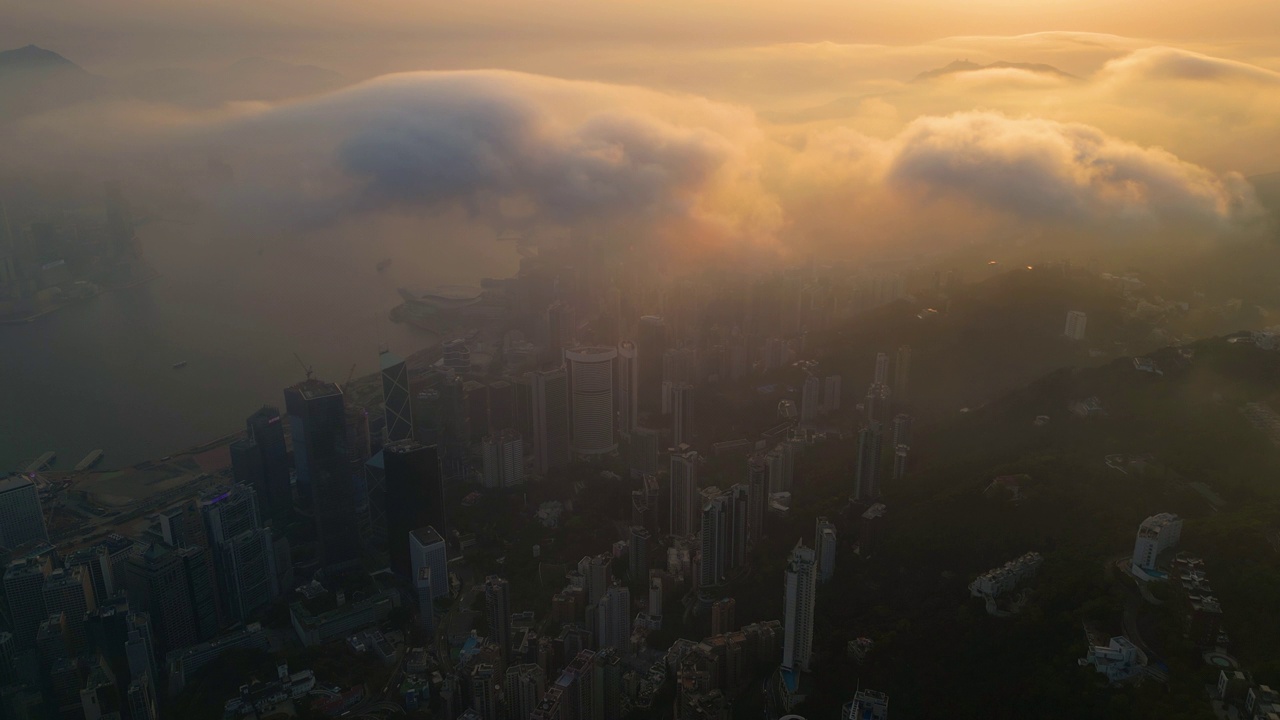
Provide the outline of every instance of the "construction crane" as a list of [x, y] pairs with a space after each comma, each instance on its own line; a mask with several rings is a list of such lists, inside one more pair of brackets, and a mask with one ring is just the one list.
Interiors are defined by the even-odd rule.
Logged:
[[342, 386], [341, 386], [344, 392], [348, 391], [351, 383], [353, 379], [357, 364], [353, 363], [349, 371], [349, 373], [345, 381]]
[[296, 352], [293, 353], [295, 358], [303, 368], [307, 381], [311, 380], [313, 375], [313, 368], [305, 363]]

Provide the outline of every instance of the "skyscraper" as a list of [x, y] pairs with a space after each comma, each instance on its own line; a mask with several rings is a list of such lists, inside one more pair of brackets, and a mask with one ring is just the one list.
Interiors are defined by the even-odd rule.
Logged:
[[897, 350], [893, 378], [893, 392], [900, 401], [905, 401], [908, 396], [912, 350], [909, 345], [902, 345]]
[[34, 648], [39, 625], [48, 617], [44, 601], [43, 589], [46, 576], [51, 569], [47, 559], [30, 558], [24, 562], [11, 565], [5, 572], [3, 580], [5, 595], [8, 603], [11, 626], [15, 646], [19, 651]]
[[35, 484], [29, 478], [19, 475], [15, 475], [0, 480], [0, 547], [13, 549], [33, 540], [48, 542], [48, 536], [43, 513]]
[[422, 569], [429, 569], [433, 599], [449, 595], [448, 563], [445, 542], [438, 532], [431, 526], [416, 528], [410, 534], [408, 541], [413, 577], [418, 578]]
[[822, 387], [821, 382], [817, 376], [808, 373], [803, 384], [800, 411], [800, 422], [802, 426], [811, 426], [816, 420], [822, 405]]
[[894, 462], [891, 476], [893, 480], [899, 480], [903, 478], [907, 470], [910, 452], [909, 446], [904, 444], [895, 445]]
[[277, 408], [264, 406], [249, 417], [246, 422], [248, 442], [255, 446], [261, 467], [260, 478], [261, 486], [255, 485], [262, 517], [271, 519], [274, 526], [281, 529], [292, 518], [293, 504], [288, 453], [286, 446], [284, 423]]
[[900, 445], [912, 445], [912, 431], [913, 419], [911, 415], [904, 413], [899, 413], [894, 417], [892, 435], [892, 442], [895, 446]]
[[385, 441], [391, 441], [409, 439], [413, 436], [413, 422], [411, 398], [406, 363], [402, 358], [386, 350], [379, 352], [379, 361], [384, 403], [385, 429]]
[[321, 562], [328, 567], [345, 565], [357, 561], [360, 545], [359, 518], [351, 511], [357, 500], [346, 444], [346, 414], [342, 390], [332, 383], [309, 379], [285, 390], [286, 407], [291, 426], [299, 490], [310, 497], [314, 513]]
[[626, 586], [614, 585], [609, 588], [596, 606], [597, 617], [598, 649], [612, 648], [621, 653], [629, 653], [631, 629], [630, 616], [630, 591]]
[[687, 383], [678, 383], [672, 386], [672, 412], [673, 444], [678, 447], [679, 445], [692, 443], [695, 437], [694, 418], [695, 391], [693, 386]]
[[1070, 339], [1078, 341], [1084, 339], [1087, 322], [1087, 314], [1081, 311], [1074, 310], [1067, 312], [1064, 335]]
[[379, 450], [364, 464], [364, 488], [368, 496], [369, 518], [369, 551], [379, 555], [388, 549], [388, 538], [384, 450]]
[[880, 475], [882, 440], [881, 424], [877, 422], [872, 422], [860, 430], [858, 438], [858, 456], [856, 470], [854, 499], [860, 501], [876, 499], [880, 497]]
[[204, 571], [185, 562], [178, 550], [161, 543], [151, 543], [145, 550], [130, 557], [126, 569], [126, 585], [131, 608], [149, 615], [154, 635], [155, 650], [158, 657], [164, 657], [168, 652], [195, 644], [202, 640], [201, 623], [196, 616], [202, 611], [196, 603], [212, 602], [212, 596], [196, 598], [192, 591], [197, 588], [201, 578], [195, 578], [195, 587], [188, 576], [190, 570]]
[[824, 380], [824, 387], [823, 392], [822, 407], [825, 412], [830, 413], [839, 411], [841, 407], [841, 390], [842, 380], [840, 375], [829, 375]]
[[711, 609], [711, 635], [719, 635], [731, 632], [737, 629], [735, 622], [736, 600], [730, 596], [713, 602]]
[[567, 372], [563, 367], [552, 370], [533, 372], [527, 376], [530, 383], [533, 436], [532, 440], [535, 472], [543, 475], [550, 469], [566, 465], [569, 460], [569, 397]]
[[889, 357], [887, 353], [877, 353], [875, 364], [874, 377], [873, 384], [882, 385], [886, 385], [889, 380], [888, 376], [889, 368]]
[[652, 539], [648, 530], [644, 527], [632, 526], [630, 530], [630, 535], [628, 548], [629, 558], [629, 571], [632, 582], [636, 584], [642, 584], [648, 580], [648, 572], [651, 562]]
[[201, 511], [205, 524], [218, 584], [217, 598], [224, 615], [242, 622], [247, 620], [258, 610], [273, 601], [279, 594], [272, 531], [268, 528], [262, 528], [258, 520], [255, 497], [251, 487], [234, 486], [209, 493], [201, 500]]
[[501, 654], [504, 662], [509, 659], [511, 646], [511, 613], [510, 590], [508, 581], [496, 575], [489, 575], [484, 582], [484, 592], [486, 613], [489, 629], [490, 637], [499, 644]]
[[705, 587], [719, 584], [728, 569], [730, 505], [728, 496], [722, 495], [707, 500], [702, 509], [699, 541], [701, 549], [700, 586]]
[[583, 456], [598, 456], [615, 451], [617, 444], [614, 437], [613, 388], [614, 362], [617, 356], [617, 349], [612, 347], [583, 347], [565, 352], [570, 381], [571, 403], [572, 449], [575, 454]]
[[700, 496], [698, 490], [698, 466], [699, 458], [696, 451], [684, 451], [674, 450], [670, 456], [670, 499], [669, 528], [671, 535], [684, 536], [693, 534], [697, 531], [698, 523], [696, 519], [700, 511]]
[[425, 446], [410, 439], [387, 444], [382, 450], [388, 539], [388, 553], [391, 569], [406, 579], [413, 577], [408, 541], [411, 531], [429, 525], [437, 531], [447, 528], [444, 499], [444, 486], [440, 463], [434, 446]]
[[629, 340], [623, 340], [618, 344], [617, 369], [617, 376], [615, 384], [615, 409], [617, 413], [619, 433], [631, 433], [638, 424], [638, 406], [639, 376], [638, 351], [635, 343]]
[[663, 360], [668, 345], [667, 326], [661, 317], [649, 315], [640, 318], [637, 330], [638, 389], [639, 409], [654, 414], [660, 410]]
[[834, 573], [837, 536], [835, 526], [825, 517], [818, 517], [815, 524], [815, 557], [817, 564], [818, 580], [822, 583], [828, 582], [832, 577]]
[[807, 672], [810, 668], [813, 640], [814, 613], [816, 596], [816, 574], [814, 549], [803, 546], [801, 539], [791, 553], [785, 572], [784, 623], [784, 643], [781, 667], [787, 671]]
[[541, 699], [546, 685], [546, 674], [542, 667], [536, 664], [529, 663], [509, 666], [506, 671], [504, 681], [504, 695], [507, 711], [507, 720], [527, 720]]
[[729, 546], [726, 555], [728, 569], [732, 569], [745, 566], [749, 540], [750, 508], [750, 494], [749, 485], [739, 482], [731, 487], [728, 495], [730, 506], [730, 519], [728, 531]]
[[769, 501], [769, 476], [768, 465], [763, 457], [759, 455], [753, 455], [748, 462], [748, 487], [749, 491], [748, 526], [748, 532], [753, 547], [763, 535], [766, 509]]
[[522, 436], [513, 428], [506, 428], [491, 436], [486, 437], [482, 443], [483, 481], [485, 487], [493, 489], [517, 486], [524, 483], [524, 457]]
[[68, 570], [62, 569], [54, 570], [46, 577], [42, 591], [46, 612], [50, 614], [65, 613], [68, 644], [74, 653], [84, 650], [87, 644], [87, 636], [85, 630], [85, 615], [96, 608], [96, 601], [94, 597], [89, 573], [79, 567]]

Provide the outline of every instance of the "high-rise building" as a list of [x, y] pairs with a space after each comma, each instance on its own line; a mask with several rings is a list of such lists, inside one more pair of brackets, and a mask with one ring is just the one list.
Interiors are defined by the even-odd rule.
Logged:
[[825, 413], [833, 413], [839, 411], [841, 407], [841, 388], [842, 380], [840, 375], [830, 375], [825, 378], [823, 382], [824, 384], [822, 402], [822, 408]]
[[1146, 518], [1140, 525], [1136, 538], [1131, 564], [1134, 572], [1144, 574], [1156, 569], [1159, 556], [1163, 551], [1176, 545], [1180, 538], [1182, 521], [1177, 515], [1165, 512]]
[[535, 472], [542, 476], [550, 469], [565, 466], [569, 461], [569, 434], [570, 414], [568, 377], [565, 368], [528, 373], [527, 379], [530, 384], [532, 425], [533, 429], [532, 446]]
[[383, 465], [388, 541], [388, 555], [391, 569], [402, 577], [408, 579], [414, 577], [408, 541], [411, 532], [427, 525], [439, 531], [447, 531], [442, 470], [435, 446], [427, 446], [410, 439], [388, 443], [381, 452]]
[[311, 499], [315, 519], [320, 559], [325, 566], [341, 566], [357, 561], [361, 543], [359, 519], [352, 509], [357, 503], [353, 473], [347, 452], [346, 414], [342, 390], [335, 384], [312, 379], [285, 389], [286, 409], [290, 419], [299, 491]]
[[894, 480], [900, 480], [905, 476], [908, 466], [910, 451], [909, 445], [901, 444], [895, 447], [894, 460], [891, 478]]
[[766, 512], [769, 500], [769, 467], [763, 456], [753, 455], [748, 462], [748, 484], [749, 492], [748, 523], [748, 532], [751, 544], [755, 546], [763, 535]]
[[483, 587], [484, 591], [486, 614], [491, 639], [499, 644], [501, 654], [504, 661], [509, 660], [511, 647], [511, 610], [510, 589], [508, 581], [496, 575], [491, 575], [486, 578]]
[[893, 421], [892, 440], [893, 445], [906, 445], [910, 446], [912, 442], [913, 417], [905, 413], [900, 413], [895, 416]]
[[506, 428], [491, 436], [486, 437], [482, 443], [483, 475], [484, 486], [493, 489], [517, 486], [524, 483], [524, 463], [523, 440], [520, 434], [512, 428]]
[[78, 653], [87, 647], [87, 637], [85, 629], [85, 615], [97, 608], [89, 575], [83, 568], [73, 568], [69, 570], [55, 569], [46, 577], [42, 591], [46, 612], [50, 614], [64, 613], [66, 617], [66, 628], [67, 638], [71, 651]]
[[611, 583], [612, 573], [612, 558], [607, 552], [594, 556], [584, 556], [579, 562], [579, 572], [584, 576], [587, 593], [587, 605], [595, 605], [603, 599]]
[[726, 597], [713, 602], [711, 609], [711, 635], [719, 635], [729, 633], [738, 629], [735, 623], [736, 601], [733, 597]]
[[887, 385], [889, 381], [888, 372], [889, 374], [889, 357], [887, 353], [877, 353], [875, 363], [874, 378], [873, 383], [879, 385]]
[[500, 698], [500, 683], [497, 671], [493, 665], [488, 663], [480, 663], [471, 668], [470, 679], [470, 685], [472, 705], [477, 720], [500, 720], [502, 713]]
[[896, 353], [892, 387], [895, 395], [901, 402], [908, 398], [912, 350], [909, 345], [903, 345], [898, 348]]
[[614, 387], [615, 393], [615, 410], [617, 414], [617, 430], [622, 433], [630, 433], [637, 427], [639, 406], [637, 400], [639, 377], [638, 351], [635, 343], [629, 340], [624, 340], [619, 343], [617, 351], [617, 375]]
[[[277, 408], [264, 406], [246, 420], [247, 441], [257, 452], [249, 453], [244, 462], [255, 461], [260, 469], [254, 472], [254, 477], [260, 484], [254, 486], [258, 496], [262, 517], [270, 518], [274, 526], [281, 528], [291, 520], [293, 509], [293, 501], [288, 453], [285, 441], [284, 423]], [[236, 458], [233, 450], [233, 467]]]
[[363, 485], [368, 497], [369, 519], [369, 527], [368, 550], [374, 554], [380, 554], [388, 550], [387, 506], [384, 451], [381, 449], [364, 464], [364, 480]]
[[489, 383], [487, 393], [489, 404], [488, 413], [489, 421], [488, 432], [493, 435], [505, 429], [516, 428], [517, 423], [516, 410], [515, 391], [513, 385], [504, 379]]
[[212, 635], [208, 617], [217, 618], [212, 608], [213, 598], [207, 583], [208, 573], [196, 557], [186, 557], [182, 554], [189, 550], [198, 555], [203, 555], [203, 548], [176, 549], [161, 543], [151, 543], [141, 552], [130, 557], [126, 567], [126, 585], [131, 608], [148, 614], [154, 635], [156, 656], [163, 657], [170, 651], [194, 645]]
[[729, 497], [724, 494], [708, 499], [703, 506], [701, 513], [700, 538], [701, 559], [699, 585], [703, 587], [713, 586], [720, 583], [728, 569], [730, 509]]
[[419, 527], [411, 532], [408, 540], [413, 577], [419, 578], [421, 569], [429, 569], [433, 598], [446, 597], [449, 593], [448, 564], [445, 541], [433, 527]]
[[817, 517], [815, 525], [815, 541], [814, 545], [818, 576], [818, 581], [824, 583], [829, 582], [834, 573], [837, 536], [835, 526], [825, 517]]
[[43, 513], [36, 486], [32, 480], [20, 475], [14, 475], [0, 480], [0, 547], [13, 549], [31, 541], [49, 542]]
[[660, 410], [663, 367], [663, 359], [668, 346], [667, 325], [660, 316], [647, 315], [640, 318], [637, 328], [636, 340], [638, 367], [638, 406], [641, 411], [655, 413]]
[[111, 559], [110, 551], [104, 543], [92, 546], [81, 548], [68, 555], [64, 560], [64, 565], [67, 569], [76, 568], [83, 568], [89, 575], [94, 597], [101, 602], [115, 594], [115, 579], [112, 572], [113, 567]]
[[1081, 311], [1072, 310], [1067, 313], [1064, 332], [1063, 334], [1068, 338], [1076, 341], [1083, 340], [1085, 336], [1087, 321], [1087, 314]]
[[730, 504], [730, 519], [728, 531], [729, 546], [726, 555], [727, 567], [731, 569], [742, 567], [746, 564], [747, 551], [749, 546], [750, 502], [750, 494], [749, 485], [739, 482], [731, 487], [728, 495]]
[[597, 618], [598, 650], [612, 648], [621, 653], [629, 653], [631, 629], [630, 614], [630, 591], [626, 586], [615, 585], [610, 587], [596, 605]]
[[663, 604], [664, 586], [661, 578], [656, 576], [650, 576], [648, 583], [648, 600], [646, 609], [648, 614], [652, 617], [660, 617], [663, 613]]
[[692, 443], [696, 436], [694, 407], [695, 403], [695, 390], [693, 386], [687, 383], [679, 383], [672, 386], [671, 391], [671, 399], [673, 442], [675, 446]]
[[813, 425], [817, 419], [822, 403], [821, 382], [816, 375], [808, 374], [805, 379], [802, 389], [800, 416], [801, 425], [807, 427]]
[[414, 587], [416, 592], [419, 628], [430, 638], [434, 638], [436, 631], [434, 608], [434, 591], [432, 582], [433, 576], [431, 568], [423, 566], [414, 569]]
[[217, 598], [223, 615], [244, 622], [254, 613], [274, 600], [280, 594], [276, 570], [273, 534], [270, 528], [262, 528], [259, 519], [255, 494], [251, 487], [236, 485], [207, 493], [201, 500], [200, 506], [217, 578]]
[[8, 603], [10, 624], [14, 637], [15, 647], [20, 651], [30, 649], [35, 647], [37, 633], [40, 625], [48, 616], [44, 601], [43, 589], [46, 575], [50, 572], [50, 565], [47, 558], [30, 558], [24, 562], [12, 564], [5, 572], [3, 580], [5, 597]]
[[507, 712], [507, 720], [527, 720], [536, 708], [546, 688], [546, 672], [542, 667], [536, 664], [529, 663], [509, 666], [506, 671], [504, 681], [504, 696]]
[[407, 367], [404, 359], [386, 350], [379, 352], [379, 361], [384, 403], [385, 431], [385, 441], [403, 440], [413, 438], [413, 417]]
[[784, 643], [781, 667], [786, 670], [800, 672], [809, 672], [813, 643], [813, 631], [817, 576], [814, 550], [804, 546], [801, 539], [791, 553], [785, 572], [784, 621]]
[[880, 497], [880, 475], [882, 440], [881, 423], [873, 422], [860, 430], [858, 438], [858, 455], [855, 479], [854, 499], [860, 501], [876, 499]]
[[628, 548], [629, 554], [629, 572], [633, 583], [641, 584], [647, 581], [649, 568], [651, 563], [652, 538], [648, 530], [644, 527], [632, 526], [630, 530], [630, 536]]
[[615, 451], [618, 445], [614, 439], [613, 386], [614, 362], [617, 356], [617, 349], [612, 347], [583, 347], [565, 352], [570, 382], [571, 404], [572, 449], [575, 454], [583, 456], [597, 456]]
[[670, 456], [670, 498], [669, 529], [671, 535], [684, 536], [694, 534], [698, 527], [698, 517], [701, 510], [698, 488], [698, 468], [699, 458], [696, 451], [675, 449]]

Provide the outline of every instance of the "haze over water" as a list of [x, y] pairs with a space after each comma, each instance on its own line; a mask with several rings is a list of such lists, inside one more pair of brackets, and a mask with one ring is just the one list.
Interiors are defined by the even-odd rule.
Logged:
[[[227, 243], [208, 230], [171, 223], [152, 223], [138, 229], [146, 257], [162, 276], [136, 288], [110, 292], [23, 325], [0, 326], [0, 396], [7, 398], [6, 412], [0, 414], [0, 469], [21, 469], [23, 463], [50, 449], [58, 453], [57, 469], [69, 469], [94, 448], [106, 451], [100, 468], [115, 468], [163, 456], [242, 429], [244, 418], [263, 403], [282, 404], [282, 389], [304, 377], [294, 352], [314, 368], [317, 377], [342, 383], [355, 363], [357, 376], [375, 371], [379, 344], [405, 355], [436, 342], [431, 334], [388, 320], [389, 310], [400, 302], [396, 287], [424, 290], [441, 283], [477, 283], [481, 277], [511, 275], [517, 267], [509, 244], [478, 247], [473, 257], [445, 259], [425, 245], [365, 242], [358, 253], [342, 243], [311, 238], [263, 243]], [[374, 266], [381, 257], [393, 257], [394, 263], [381, 275]], [[189, 365], [178, 371], [172, 364], [185, 360]]]

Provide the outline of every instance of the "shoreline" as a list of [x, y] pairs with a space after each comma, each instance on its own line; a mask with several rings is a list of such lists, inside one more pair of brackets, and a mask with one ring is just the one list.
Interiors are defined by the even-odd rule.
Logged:
[[157, 271], [151, 268], [151, 273], [146, 277], [123, 285], [100, 286], [98, 291], [84, 297], [67, 301], [22, 317], [8, 317], [0, 318], [0, 325], [17, 325], [30, 324], [40, 319], [72, 306], [89, 302], [101, 296], [112, 292], [134, 288], [153, 281], [162, 275]]

